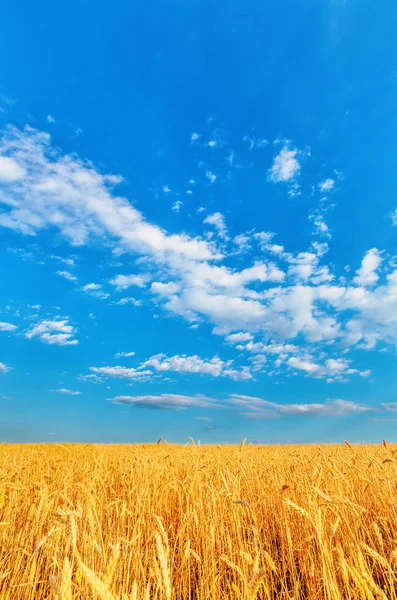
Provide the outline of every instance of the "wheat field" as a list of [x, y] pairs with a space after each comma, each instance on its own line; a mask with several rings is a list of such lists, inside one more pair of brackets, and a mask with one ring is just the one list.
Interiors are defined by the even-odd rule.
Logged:
[[167, 600], [276, 599], [397, 599], [397, 489], [396, 446], [350, 446], [249, 446], [200, 446], [192, 442], [181, 447], [164, 443], [149, 445], [0, 445], [0, 600], [35, 599]]

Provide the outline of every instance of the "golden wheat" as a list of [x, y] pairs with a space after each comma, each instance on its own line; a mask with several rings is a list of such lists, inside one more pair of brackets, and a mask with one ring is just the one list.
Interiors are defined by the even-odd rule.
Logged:
[[396, 447], [385, 442], [378, 446], [257, 446], [241, 444], [234, 446], [202, 446], [192, 440], [185, 446], [166, 445], [162, 439], [151, 445], [0, 445], [0, 600], [345, 600], [397, 599], [397, 480]]

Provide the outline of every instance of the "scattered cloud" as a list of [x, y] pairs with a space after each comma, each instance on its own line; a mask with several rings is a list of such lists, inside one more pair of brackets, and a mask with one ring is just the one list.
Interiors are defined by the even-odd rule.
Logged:
[[[214, 334], [224, 336], [227, 342], [252, 354], [249, 368], [275, 370], [336, 380], [345, 379], [354, 374], [365, 378], [368, 369], [354, 368], [353, 363], [327, 362], [340, 360], [340, 353], [351, 348], [367, 350], [382, 346], [394, 347], [397, 343], [397, 269], [385, 252], [374, 247], [366, 253], [356, 274], [343, 271], [341, 276], [334, 264], [326, 262], [330, 234], [323, 207], [313, 213], [314, 234], [318, 237], [305, 252], [290, 251], [283, 245], [274, 242], [275, 233], [250, 230], [238, 235], [230, 235], [222, 212], [213, 212], [204, 221], [214, 229], [201, 236], [170, 233], [149, 221], [125, 198], [116, 194], [113, 187], [123, 180], [119, 175], [103, 174], [89, 162], [72, 155], [65, 155], [52, 144], [50, 134], [27, 127], [22, 130], [9, 126], [0, 139], [0, 181], [4, 183], [0, 203], [0, 226], [30, 237], [51, 229], [75, 248], [97, 243], [117, 256], [133, 256], [139, 273], [114, 276], [110, 283], [119, 291], [133, 286], [143, 287], [152, 281], [148, 298], [167, 313], [183, 317], [189, 324], [208, 323]], [[289, 142], [283, 141], [269, 173], [270, 181], [287, 183], [293, 192], [303, 154]], [[39, 323], [26, 334], [48, 343], [65, 345], [78, 343], [72, 332], [40, 328], [47, 320]], [[110, 297], [97, 282], [82, 286], [83, 291], [103, 299]], [[126, 297], [111, 303], [123, 306], [141, 306], [142, 300]], [[71, 270], [57, 271], [60, 276], [71, 275], [75, 258], [57, 258]], [[335, 187], [326, 178], [314, 187], [325, 193]], [[25, 252], [24, 259], [34, 261], [35, 252]], [[299, 351], [287, 351], [288, 345], [299, 346]], [[266, 360], [252, 357], [267, 356]], [[197, 182], [192, 177], [190, 186]]]
[[140, 275], [135, 274], [125, 275], [120, 274], [111, 279], [109, 283], [114, 286], [119, 290], [127, 289], [132, 286], [144, 287], [147, 281], [147, 277]]
[[324, 192], [333, 190], [335, 185], [335, 180], [330, 178], [329, 178], [327, 179], [326, 179], [319, 184], [320, 191]]
[[115, 358], [124, 357], [131, 357], [135, 356], [135, 352], [133, 351], [131, 352], [119, 352], [115, 354]]
[[55, 118], [52, 115], [48, 114], [46, 118], [47, 122], [52, 124], [56, 122]]
[[22, 179], [26, 175], [26, 171], [24, 167], [19, 164], [13, 159], [9, 157], [0, 155], [0, 182], [7, 183], [11, 182], [15, 182]]
[[107, 366], [103, 367], [90, 367], [90, 371], [94, 374], [100, 377], [104, 377], [119, 378], [128, 380], [133, 381], [146, 381], [150, 379], [153, 375], [152, 371], [148, 370], [141, 370], [134, 368], [129, 368], [121, 366]]
[[31, 236], [50, 227], [56, 227], [63, 237], [76, 247], [84, 245], [97, 238], [110, 247], [116, 243], [121, 249], [139, 252], [160, 260], [171, 260], [181, 256], [185, 259], [202, 260], [214, 259], [218, 254], [208, 242], [182, 234], [169, 234], [156, 225], [149, 224], [140, 212], [131, 205], [127, 199], [114, 195], [111, 187], [114, 183], [114, 176], [104, 175], [93, 168], [92, 164], [75, 157], [64, 155], [52, 145], [50, 135], [27, 126], [22, 130], [12, 127], [7, 129], [0, 141], [0, 180], [11, 183], [7, 190], [7, 204], [11, 209], [0, 213], [0, 226]]
[[183, 202], [179, 200], [176, 200], [172, 205], [171, 210], [175, 212], [179, 212], [182, 206], [183, 206]]
[[297, 157], [298, 153], [298, 149], [290, 149], [286, 143], [275, 158], [269, 174], [270, 180], [276, 183], [279, 182], [284, 182], [292, 180], [300, 173], [301, 166]]
[[57, 271], [57, 274], [62, 277], [70, 281], [77, 281], [78, 279], [77, 277], [68, 271]]
[[4, 374], [8, 373], [10, 369], [7, 365], [2, 362], [0, 362], [0, 374]]
[[371, 286], [377, 283], [379, 276], [376, 272], [380, 266], [382, 261], [382, 257], [380, 252], [377, 248], [373, 248], [367, 252], [362, 261], [360, 269], [357, 272], [355, 277], [353, 281], [358, 285], [364, 286]]
[[97, 298], [105, 300], [106, 299], [111, 295], [109, 294], [104, 292], [101, 284], [94, 283], [90, 283], [85, 285], [80, 289], [85, 292]]
[[6, 322], [0, 322], [0, 331], [10, 332], [15, 330], [18, 327], [13, 324]]
[[81, 392], [79, 391], [74, 391], [64, 388], [60, 388], [62, 389], [52, 390], [50, 391], [55, 392], [66, 395], [81, 395]]
[[253, 336], [249, 333], [240, 332], [236, 332], [238, 333], [231, 334], [225, 337], [225, 340], [230, 343], [235, 344], [239, 344], [243, 342], [252, 340]]
[[215, 213], [210, 215], [204, 219], [203, 223], [211, 225], [215, 227], [220, 238], [227, 240], [230, 238], [227, 234], [227, 230], [225, 221], [224, 216], [219, 212]]
[[176, 355], [168, 357], [164, 354], [159, 354], [150, 358], [141, 364], [141, 368], [148, 367], [154, 368], [157, 371], [162, 372], [171, 371], [181, 373], [194, 373], [204, 375], [210, 375], [216, 377], [227, 377], [236, 380], [244, 380], [253, 379], [248, 367], [243, 367], [239, 369], [233, 368], [233, 361], [222, 361], [218, 356], [208, 360], [201, 359], [197, 354], [192, 356], [180, 355]]
[[43, 342], [47, 344], [63, 346], [76, 345], [80, 342], [75, 338], [75, 330], [73, 326], [68, 323], [68, 319], [60, 319], [58, 320], [44, 320], [37, 324], [35, 326], [25, 333], [25, 337], [29, 339], [37, 337]]
[[212, 171], [208, 170], [206, 172], [206, 176], [212, 184], [216, 181], [217, 177]]
[[138, 300], [133, 297], [125, 297], [113, 302], [112, 304], [122, 306], [132, 305], [136, 307], [138, 307], [142, 305], [142, 301]]

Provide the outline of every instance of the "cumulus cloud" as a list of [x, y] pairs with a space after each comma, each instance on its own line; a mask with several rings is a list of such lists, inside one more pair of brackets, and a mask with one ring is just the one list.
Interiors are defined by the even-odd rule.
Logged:
[[336, 381], [343, 381], [348, 376], [356, 374], [367, 378], [371, 372], [369, 369], [361, 372], [357, 369], [351, 368], [351, 361], [343, 358], [330, 358], [325, 360], [324, 364], [319, 364], [313, 361], [311, 356], [301, 358], [293, 356], [287, 360], [287, 364], [294, 369], [304, 371], [309, 376], [315, 378], [327, 378], [327, 382]]
[[10, 369], [7, 365], [2, 362], [0, 362], [0, 374], [4, 374], [8, 373]]
[[182, 234], [168, 234], [159, 227], [149, 224], [144, 218], [125, 198], [115, 195], [112, 188], [121, 178], [102, 174], [93, 168], [92, 164], [75, 157], [63, 155], [51, 145], [50, 135], [26, 126], [23, 131], [9, 126], [0, 142], [0, 180], [10, 184], [2, 195], [0, 201], [7, 209], [0, 211], [0, 226], [32, 236], [45, 229], [55, 226], [72, 245], [80, 246], [96, 238], [109, 245], [116, 244], [123, 248], [156, 257], [162, 260], [178, 256], [198, 260], [215, 259], [216, 253], [208, 242]]
[[37, 337], [43, 342], [47, 344], [63, 346], [77, 345], [79, 343], [77, 339], [75, 339], [75, 330], [73, 326], [68, 323], [68, 319], [61, 319], [57, 320], [44, 320], [37, 324], [25, 333], [25, 337], [29, 339]]
[[252, 340], [252, 334], [245, 332], [236, 332], [238, 333], [231, 334], [225, 337], [225, 340], [230, 343], [235, 344], [239, 344], [239, 343]]
[[135, 356], [135, 352], [133, 351], [129, 352], [119, 352], [115, 354], [115, 358], [124, 357], [131, 357]]
[[204, 219], [203, 224], [209, 224], [215, 227], [219, 236], [220, 237], [226, 240], [229, 239], [227, 233], [227, 229], [224, 217], [220, 212], [217, 212], [211, 215], [210, 215]]
[[275, 158], [269, 174], [269, 179], [274, 182], [284, 182], [292, 180], [297, 176], [301, 168], [298, 158], [298, 149], [290, 149], [288, 145], [284, 145], [277, 156]]
[[330, 191], [334, 188], [335, 184], [335, 180], [331, 179], [330, 177], [319, 183], [320, 192], [321, 191], [323, 192]]
[[381, 264], [382, 260], [380, 251], [376, 248], [372, 248], [367, 252], [362, 261], [361, 266], [358, 270], [355, 277], [353, 281], [358, 285], [364, 286], [370, 286], [376, 284], [379, 278], [377, 271]]
[[132, 286], [144, 287], [147, 280], [147, 278], [141, 275], [134, 274], [126, 275], [120, 274], [111, 279], [109, 283], [114, 286], [119, 290], [127, 289]]
[[0, 322], [0, 331], [10, 332], [15, 330], [18, 327], [13, 324], [6, 322]]
[[81, 392], [79, 391], [75, 391], [64, 388], [61, 388], [56, 390], [52, 390], [50, 391], [55, 392], [66, 395], [81, 395]]
[[[290, 251], [280, 243], [274, 243], [274, 233], [251, 230], [239, 235], [229, 234], [222, 212], [214, 212], [205, 221], [216, 233], [206, 232], [207, 238], [180, 233], [170, 233], [150, 222], [128, 200], [117, 193], [116, 187], [122, 180], [121, 176], [102, 173], [87, 161], [64, 154], [52, 145], [50, 135], [27, 127], [23, 130], [9, 127], [0, 140], [0, 179], [3, 185], [0, 197], [0, 226], [33, 238], [45, 230], [54, 230], [74, 247], [99, 242], [118, 256], [133, 256], [138, 273], [117, 275], [110, 282], [117, 291], [133, 286], [142, 287], [152, 281], [146, 297], [170, 314], [181, 316], [190, 324], [209, 322], [214, 334], [225, 336], [227, 342], [256, 356], [267, 356], [267, 361], [251, 358], [252, 369], [271, 368], [274, 360], [276, 369], [318, 375], [326, 372], [328, 378], [335, 377], [334, 371], [327, 361], [340, 359], [335, 348], [368, 350], [381, 344], [393, 347], [397, 344], [397, 270], [376, 247], [367, 252], [356, 274], [344, 272], [342, 279], [334, 266], [325, 262], [329, 239], [323, 210], [312, 215], [316, 234], [322, 234], [322, 241], [314, 241], [306, 251]], [[294, 185], [299, 172], [302, 153], [288, 143], [284, 143], [270, 170], [270, 180]], [[29, 334], [49, 343], [74, 344], [78, 341], [67, 332], [49, 330]], [[100, 283], [87, 283], [82, 290], [99, 298], [108, 298]], [[126, 297], [111, 303], [128, 307], [141, 305], [142, 300]], [[350, 365], [339, 374], [344, 378], [354, 374], [364, 377], [366, 370], [360, 369], [353, 373]], [[327, 178], [319, 184], [321, 192], [330, 191], [333, 187]], [[307, 370], [297, 367], [306, 363], [318, 365]], [[288, 351], [288, 345], [300, 345], [300, 351]], [[59, 276], [74, 275], [69, 271], [58, 271]], [[384, 282], [380, 283], [380, 267], [384, 270]], [[300, 362], [288, 364], [288, 360], [293, 357]], [[252, 337], [237, 339], [239, 334]]]
[[101, 284], [94, 283], [90, 283], [85, 285], [80, 289], [85, 292], [97, 298], [105, 300], [106, 299], [110, 296], [109, 294], [104, 292]]
[[253, 378], [247, 366], [240, 369], [233, 368], [233, 361], [222, 361], [218, 356], [208, 360], [205, 360], [196, 355], [191, 356], [181, 355], [176, 355], [168, 357], [164, 354], [158, 354], [143, 362], [141, 368], [149, 367], [153, 368], [157, 371], [162, 372], [171, 371], [181, 373], [195, 373], [203, 375], [210, 375], [216, 377], [227, 377], [236, 380], [246, 380]]
[[56, 122], [55, 118], [52, 115], [48, 114], [46, 119], [48, 123], [52, 123], [51, 124]]
[[111, 304], [122, 306], [132, 305], [136, 307], [138, 307], [142, 305], [142, 301], [134, 298], [135, 297], [124, 297], [114, 302]]
[[6, 156], [0, 156], [0, 181], [4, 183], [13, 182], [20, 180], [25, 176], [26, 172], [25, 168], [22, 166], [15, 160]]
[[150, 379], [153, 375], [152, 371], [148, 370], [141, 370], [134, 368], [129, 368], [121, 366], [106, 366], [104, 367], [90, 367], [90, 371], [95, 375], [104, 377], [119, 378], [128, 380], [133, 381], [146, 381]]

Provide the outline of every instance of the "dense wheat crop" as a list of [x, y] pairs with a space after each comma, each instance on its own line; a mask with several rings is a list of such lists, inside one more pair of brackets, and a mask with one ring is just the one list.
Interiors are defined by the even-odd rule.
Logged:
[[396, 449], [390, 446], [232, 446], [210, 447], [195, 445], [182, 446], [162, 445], [128, 446], [46, 445], [0, 446], [0, 599], [139, 599], [283, 599], [397, 599], [397, 480]]

